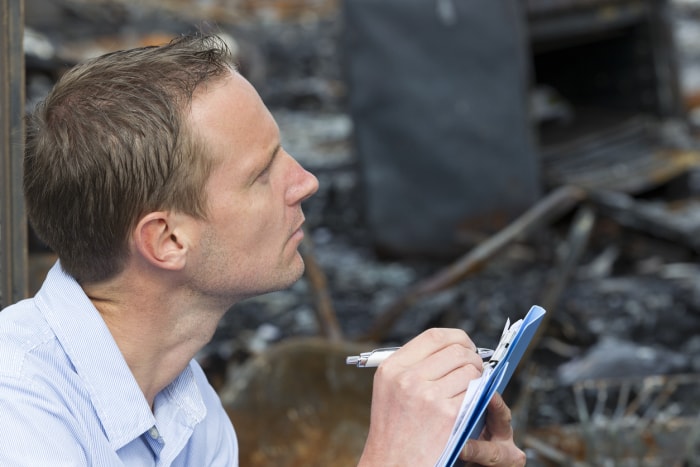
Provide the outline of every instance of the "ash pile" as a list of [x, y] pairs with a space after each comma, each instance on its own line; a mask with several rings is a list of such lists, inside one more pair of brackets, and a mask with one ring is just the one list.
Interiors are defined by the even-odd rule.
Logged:
[[226, 34], [240, 57], [241, 71], [257, 87], [279, 123], [285, 148], [320, 179], [320, 192], [306, 203], [305, 277], [289, 289], [238, 303], [225, 317], [212, 342], [199, 357], [226, 404], [240, 394], [237, 382], [250, 361], [289, 341], [320, 336], [326, 341], [400, 345], [430, 326], [464, 328], [479, 346], [495, 346], [507, 319], [519, 319], [535, 303], [547, 308], [547, 319], [505, 394], [513, 410], [517, 441], [529, 451], [529, 465], [695, 465], [700, 441], [700, 406], [696, 396], [700, 382], [700, 152], [695, 116], [700, 105], [699, 1], [586, 0], [474, 2], [389, 0], [382, 2], [316, 0], [248, 2], [240, 0], [143, 2], [66, 0], [47, 2], [27, 0], [27, 108], [40, 98], [67, 64], [110, 49], [158, 42], [196, 26]]

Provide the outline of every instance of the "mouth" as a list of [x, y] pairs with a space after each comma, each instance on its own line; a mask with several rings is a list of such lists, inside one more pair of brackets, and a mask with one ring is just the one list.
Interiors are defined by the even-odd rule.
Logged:
[[302, 239], [303, 239], [305, 235], [303, 227], [304, 223], [304, 219], [302, 221], [292, 233], [290, 237], [290, 239], [294, 240], [298, 240], [300, 243]]

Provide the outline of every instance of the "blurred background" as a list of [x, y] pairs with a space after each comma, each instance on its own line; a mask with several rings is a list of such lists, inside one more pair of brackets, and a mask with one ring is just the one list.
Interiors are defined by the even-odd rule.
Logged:
[[35, 292], [55, 257], [27, 228], [21, 198], [21, 116], [37, 104], [66, 69], [80, 61], [115, 49], [165, 43], [176, 35], [199, 30], [223, 35], [238, 58], [241, 73], [253, 83], [279, 123], [285, 148], [320, 179], [320, 193], [305, 203], [308, 236], [302, 248], [308, 273], [292, 288], [237, 304], [225, 317], [212, 343], [198, 356], [238, 428], [243, 466], [355, 465], [362, 448], [368, 422], [372, 371], [345, 367], [344, 356], [379, 346], [400, 345], [429, 326], [463, 327], [479, 346], [495, 346], [507, 319], [518, 320], [535, 303], [549, 310], [545, 322], [504, 395], [513, 409], [517, 443], [528, 451], [528, 466], [682, 466], [699, 464], [700, 422], [700, 271], [698, 260], [700, 241], [700, 1], [690, 0], [32, 0], [3, 0], [2, 67], [0, 259], [1, 306]]

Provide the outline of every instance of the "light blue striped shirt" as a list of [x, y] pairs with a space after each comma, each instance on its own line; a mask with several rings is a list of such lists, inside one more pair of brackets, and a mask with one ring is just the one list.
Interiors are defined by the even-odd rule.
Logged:
[[0, 466], [197, 466], [237, 466], [238, 446], [232, 425], [217, 395], [208, 382], [200, 366], [193, 360], [183, 372], [156, 397], [152, 411], [102, 318], [80, 287], [57, 263], [50, 271], [41, 289], [34, 298], [22, 301], [0, 312]]

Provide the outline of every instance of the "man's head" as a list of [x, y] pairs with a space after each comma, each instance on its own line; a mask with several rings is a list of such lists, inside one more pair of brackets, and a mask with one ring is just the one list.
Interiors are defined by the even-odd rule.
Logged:
[[67, 72], [45, 100], [28, 120], [24, 186], [29, 218], [38, 236], [58, 254], [64, 269], [82, 283], [97, 282], [110, 278], [122, 269], [129, 255], [129, 233], [145, 213], [158, 210], [173, 210], [201, 219], [207, 216], [207, 201], [204, 188], [214, 165], [201, 140], [192, 132], [187, 120], [193, 94], [230, 76], [236, 65], [224, 42], [215, 37], [187, 36], [160, 47], [150, 47], [116, 52], [94, 59]]

